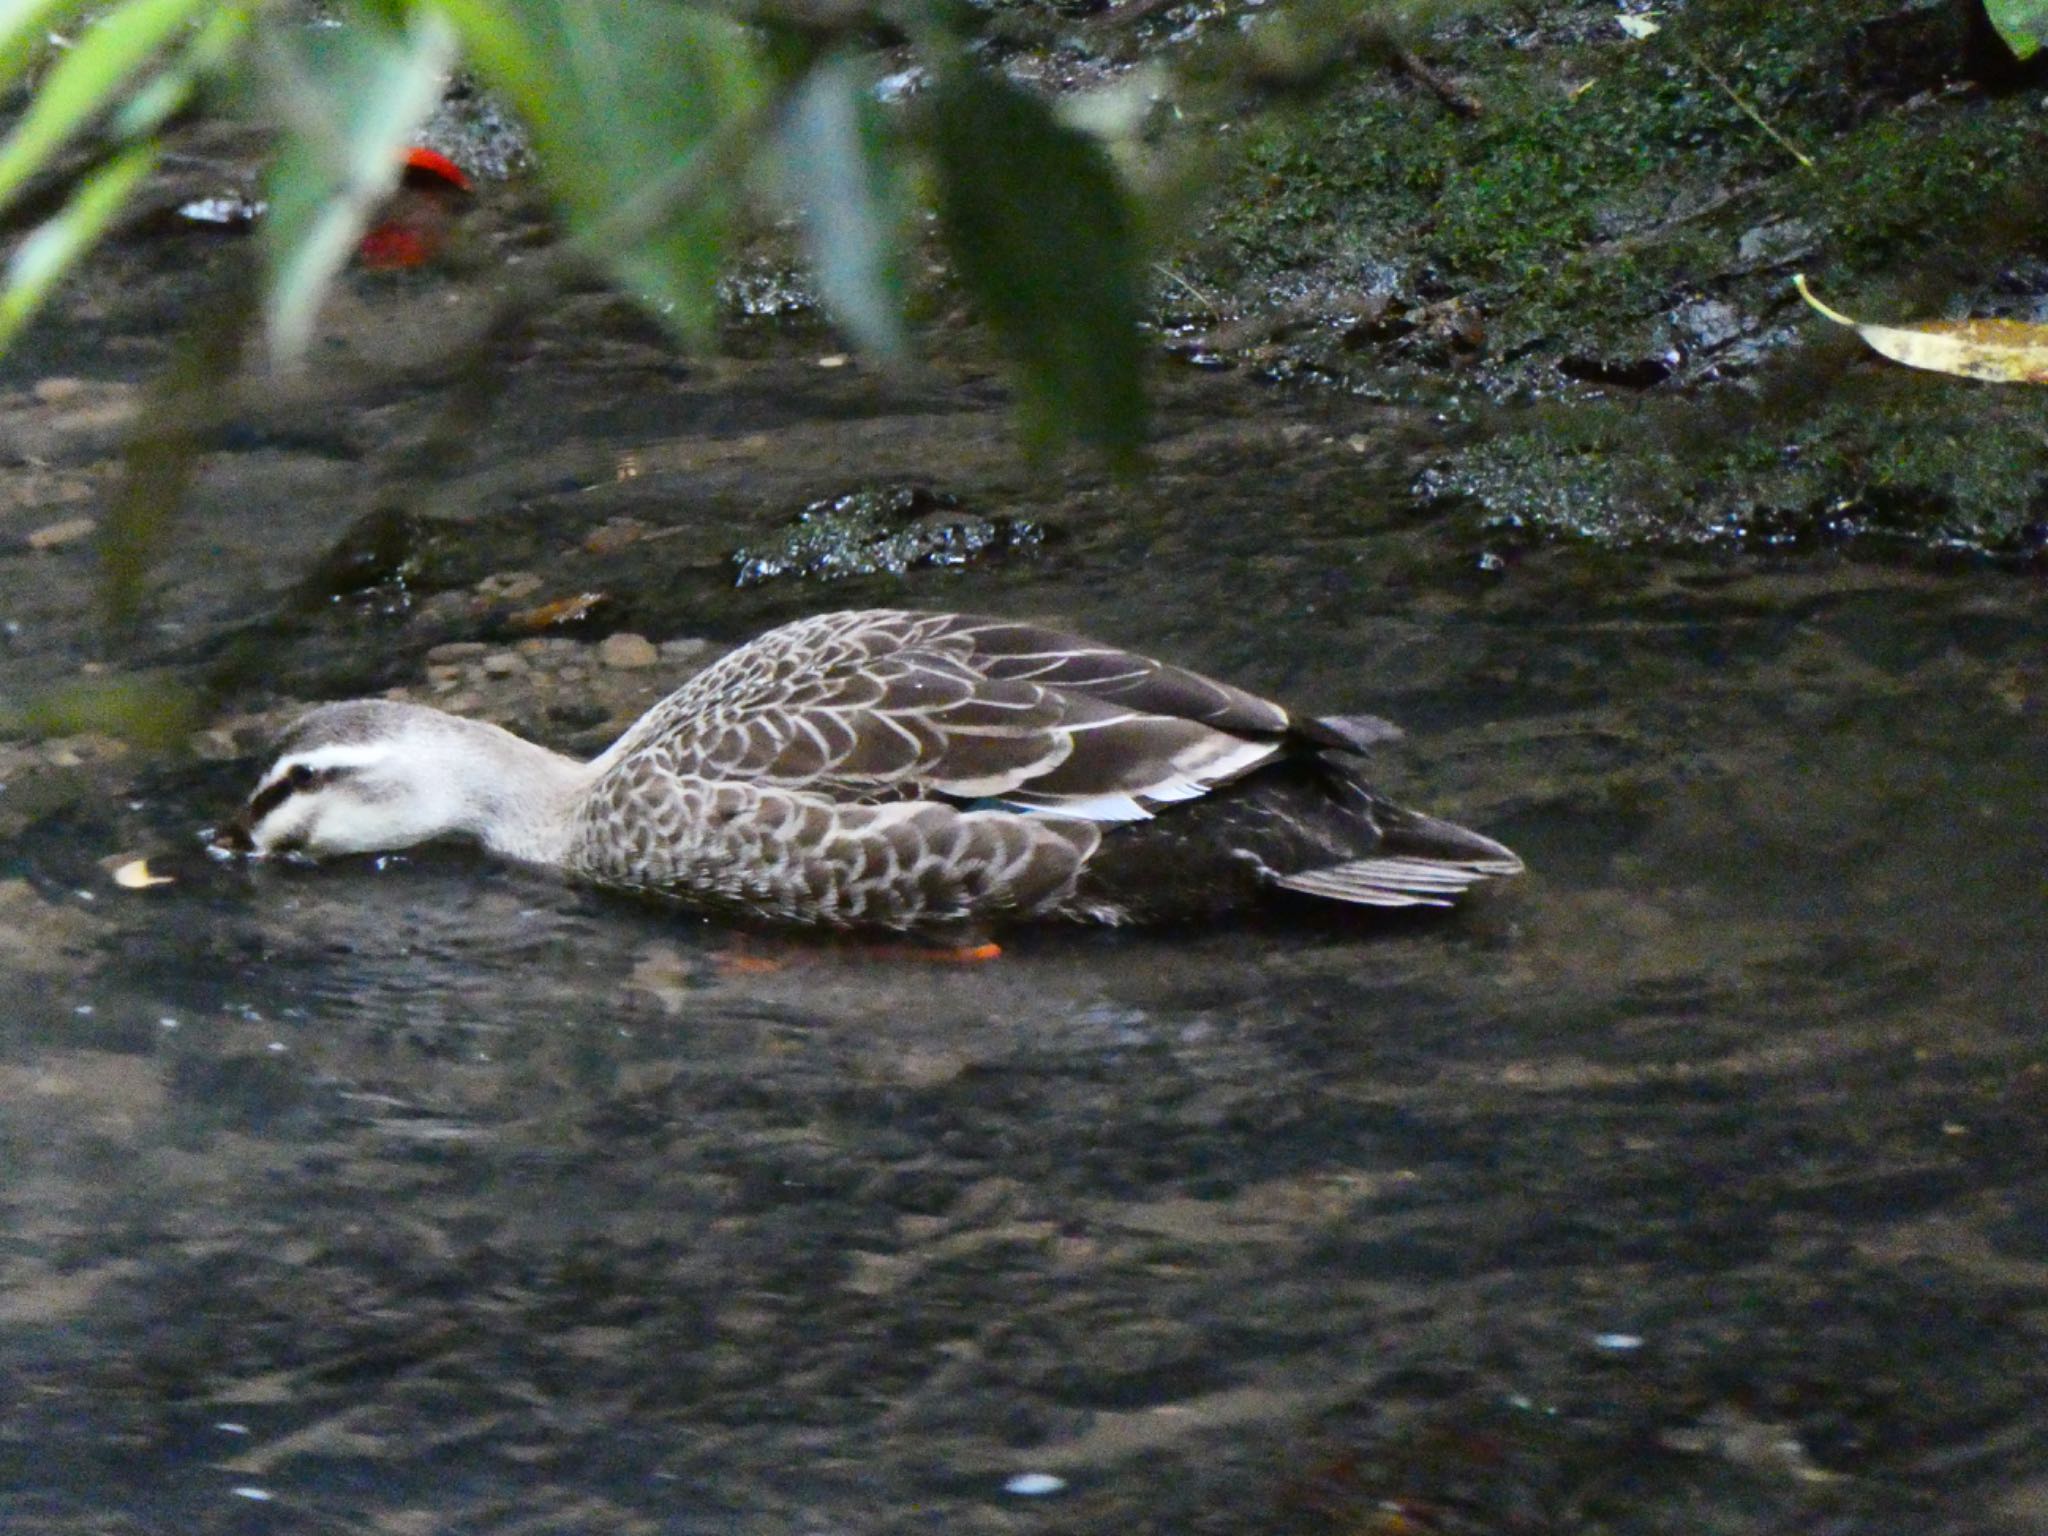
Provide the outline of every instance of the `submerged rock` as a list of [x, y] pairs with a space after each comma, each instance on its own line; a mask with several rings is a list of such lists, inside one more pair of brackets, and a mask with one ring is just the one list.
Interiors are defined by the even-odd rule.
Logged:
[[880, 574], [900, 574], [915, 568], [965, 565], [987, 557], [1042, 544], [1047, 530], [1032, 521], [964, 513], [955, 499], [922, 486], [903, 485], [857, 491], [813, 502], [796, 515], [780, 539], [771, 544], [735, 550], [738, 586], [751, 586], [782, 577], [832, 580]]

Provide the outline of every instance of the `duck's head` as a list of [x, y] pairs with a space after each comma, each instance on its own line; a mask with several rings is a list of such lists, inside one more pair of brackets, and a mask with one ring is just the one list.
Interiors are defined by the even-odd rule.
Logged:
[[220, 840], [224, 848], [260, 856], [294, 852], [316, 857], [399, 849], [438, 837], [476, 830], [472, 734], [493, 729], [421, 706], [385, 700], [363, 700], [319, 706], [301, 717], [284, 733], [274, 760]]

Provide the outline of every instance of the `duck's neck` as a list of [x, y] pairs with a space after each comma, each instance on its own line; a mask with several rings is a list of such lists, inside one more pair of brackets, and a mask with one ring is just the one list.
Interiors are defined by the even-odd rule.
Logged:
[[463, 809], [463, 830], [477, 836], [492, 853], [527, 863], [558, 868], [565, 864], [574, 830], [576, 809], [595, 777], [594, 765], [579, 762], [482, 722], [463, 721], [461, 762], [449, 765]]

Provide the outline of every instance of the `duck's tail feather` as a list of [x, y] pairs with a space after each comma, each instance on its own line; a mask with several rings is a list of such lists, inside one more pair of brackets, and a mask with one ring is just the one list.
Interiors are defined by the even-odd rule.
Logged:
[[1523, 862], [1506, 846], [1460, 825], [1380, 802], [1377, 817], [1382, 835], [1381, 848], [1372, 856], [1279, 876], [1273, 880], [1278, 887], [1320, 898], [1376, 907], [1449, 906], [1479, 882], [1522, 873]]
[[1375, 818], [1381, 827], [1383, 842], [1378, 852], [1381, 857], [1399, 857], [1468, 868], [1486, 877], [1513, 875], [1523, 872], [1523, 860], [1503, 844], [1459, 824], [1381, 802]]
[[1450, 906], [1474, 884], [1519, 870], [1520, 864], [1487, 867], [1469, 864], [1447, 864], [1427, 859], [1392, 857], [1363, 859], [1344, 864], [1278, 877], [1275, 882], [1280, 888], [1320, 898], [1376, 907]]
[[1404, 730], [1392, 722], [1373, 715], [1357, 715], [1317, 717], [1297, 720], [1293, 725], [1299, 737], [1318, 746], [1353, 755], [1368, 755], [1378, 746], [1403, 739]]

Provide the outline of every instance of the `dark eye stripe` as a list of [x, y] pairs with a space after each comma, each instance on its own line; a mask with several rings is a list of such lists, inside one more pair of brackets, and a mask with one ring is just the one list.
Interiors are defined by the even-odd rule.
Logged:
[[316, 788], [332, 781], [347, 770], [339, 768], [314, 769], [300, 763], [275, 782], [257, 792], [251, 799], [247, 808], [248, 824], [254, 828], [295, 793]]

